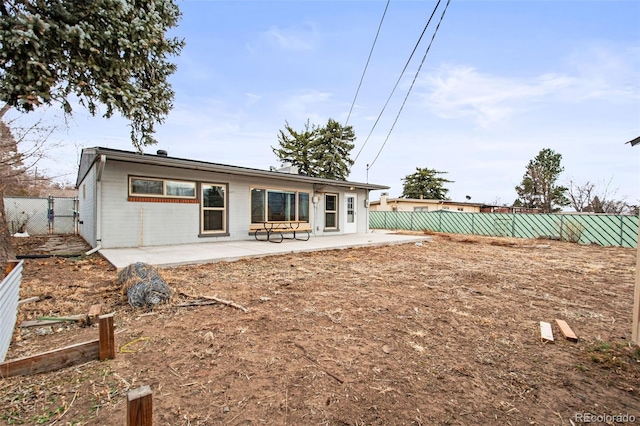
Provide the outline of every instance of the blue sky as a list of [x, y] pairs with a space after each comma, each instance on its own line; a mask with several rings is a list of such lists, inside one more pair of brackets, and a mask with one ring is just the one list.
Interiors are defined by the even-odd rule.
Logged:
[[[617, 190], [616, 197], [638, 204], [640, 197], [640, 150], [623, 143], [640, 135], [640, 1], [492, 1], [452, 0], [403, 111], [380, 156], [368, 172], [368, 182], [389, 185], [391, 197], [401, 195], [403, 177], [414, 172], [416, 167], [428, 167], [447, 172], [449, 196], [456, 201], [471, 195], [471, 202], [512, 203], [528, 162], [544, 147], [563, 154], [561, 183], [590, 181]], [[184, 16], [174, 33], [187, 41], [178, 63], [178, 71], [171, 79], [176, 95], [174, 109], [157, 133], [158, 145], [147, 148], [146, 153], [165, 148], [171, 156], [265, 169], [279, 164], [270, 147], [277, 145], [277, 133], [287, 121], [296, 129], [302, 129], [306, 121], [323, 125], [330, 117], [344, 124], [387, 1], [183, 1], [178, 2]], [[437, 2], [392, 0], [350, 120], [357, 137], [352, 157], [362, 150], [348, 180], [367, 181], [366, 165], [372, 163], [388, 133], [423, 56], [445, 2], [439, 8], [384, 115], [363, 149], [363, 144]], [[90, 118], [79, 108], [67, 127], [55, 136], [63, 145], [50, 151], [54, 160], [39, 166], [75, 182], [78, 147], [101, 146], [132, 151], [127, 124], [123, 119]], [[50, 110], [45, 114], [60, 117], [59, 112]]]

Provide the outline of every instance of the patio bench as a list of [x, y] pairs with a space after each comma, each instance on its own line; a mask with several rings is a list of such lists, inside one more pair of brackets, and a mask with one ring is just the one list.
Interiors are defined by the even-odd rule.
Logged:
[[309, 241], [311, 228], [309, 222], [297, 221], [268, 221], [251, 224], [250, 231], [258, 241], [267, 241], [275, 243], [281, 243], [285, 238], [294, 240], [305, 241]]

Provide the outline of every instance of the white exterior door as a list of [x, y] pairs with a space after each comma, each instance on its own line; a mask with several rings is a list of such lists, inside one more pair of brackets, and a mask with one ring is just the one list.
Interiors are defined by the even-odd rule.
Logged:
[[356, 194], [347, 194], [345, 197], [345, 220], [344, 233], [357, 233], [357, 220], [356, 215], [357, 207], [357, 198]]

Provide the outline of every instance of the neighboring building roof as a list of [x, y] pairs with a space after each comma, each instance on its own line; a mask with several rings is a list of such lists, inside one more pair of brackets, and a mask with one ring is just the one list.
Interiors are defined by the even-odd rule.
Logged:
[[313, 184], [373, 190], [384, 190], [390, 188], [387, 186], [349, 181], [344, 181], [312, 177], [302, 175], [220, 164], [153, 154], [143, 154], [127, 151], [98, 147], [83, 149], [76, 184], [77, 188], [95, 162], [100, 161], [102, 156], [107, 160], [111, 159], [119, 161], [179, 168], [184, 169], [223, 173], [238, 175], [303, 182]]
[[[482, 207], [487, 205], [483, 203], [457, 202], [449, 200], [429, 199], [398, 198], [387, 198], [386, 200], [387, 204], [396, 203], [398, 202], [403, 203], [405, 202], [414, 204], [417, 203], [430, 204], [455, 205], [465, 205], [467, 206]], [[380, 204], [381, 200], [371, 201], [370, 205], [375, 205]]]
[[636, 138], [627, 142], [625, 142], [631, 144], [631, 146], [636, 146], [634, 145], [640, 144], [640, 136]]

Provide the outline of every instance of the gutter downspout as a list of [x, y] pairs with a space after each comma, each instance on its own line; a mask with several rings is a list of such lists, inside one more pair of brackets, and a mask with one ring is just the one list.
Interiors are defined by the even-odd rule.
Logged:
[[102, 248], [101, 241], [101, 208], [102, 190], [101, 192], [102, 183], [101, 181], [103, 172], [106, 162], [106, 155], [100, 155], [100, 161], [98, 164], [96, 174], [96, 213], [95, 217], [96, 223], [96, 239], [97, 245], [93, 248], [84, 254], [88, 256], [98, 251]]

